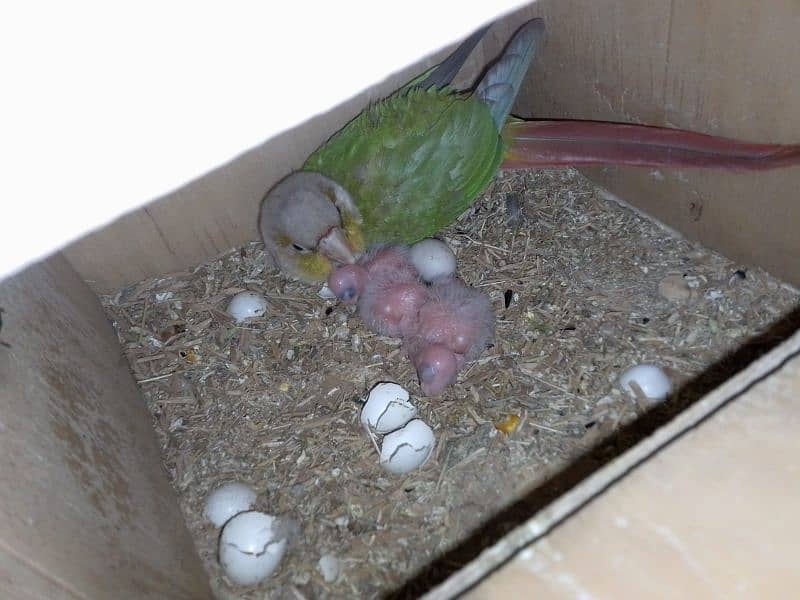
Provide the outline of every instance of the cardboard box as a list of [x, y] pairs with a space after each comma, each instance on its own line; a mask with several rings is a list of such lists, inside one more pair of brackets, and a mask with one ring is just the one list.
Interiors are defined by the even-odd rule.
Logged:
[[[148, 418], [112, 330], [94, 293], [197, 264], [221, 251], [256, 238], [256, 215], [263, 192], [373, 99], [382, 96], [447, 53], [443, 49], [367, 91], [244, 154], [232, 162], [89, 235], [66, 250], [0, 284], [0, 305], [10, 315], [0, 337], [10, 348], [0, 347], [0, 476], [5, 484], [0, 488], [0, 590], [4, 598], [208, 598], [211, 591], [162, 469]], [[800, 523], [790, 510], [800, 499], [796, 473], [798, 413], [791, 400], [800, 388], [796, 336], [551, 506], [429, 595], [433, 598], [451, 597], [471, 588], [470, 597], [521, 597], [534, 593], [569, 597], [580, 592], [617, 597], [734, 595], [761, 597], [786, 595], [800, 583], [792, 564]], [[652, 2], [543, 0], [514, 13], [497, 25], [468, 65], [472, 75], [524, 19], [541, 14], [547, 21], [548, 39], [518, 102], [516, 112], [523, 116], [604, 119], [669, 125], [759, 141], [794, 142], [800, 140], [800, 92], [795, 71], [800, 55], [800, 13], [791, 1], [764, 5], [742, 0]], [[760, 265], [795, 285], [799, 283], [800, 168], [753, 175], [604, 169], [586, 172], [611, 192], [679, 231], [746, 264]]]

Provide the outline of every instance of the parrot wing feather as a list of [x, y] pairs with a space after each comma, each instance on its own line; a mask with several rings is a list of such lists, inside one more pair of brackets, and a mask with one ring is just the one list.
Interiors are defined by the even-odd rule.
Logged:
[[524, 24], [515, 34], [499, 59], [486, 73], [477, 86], [475, 94], [488, 105], [498, 131], [502, 129], [513, 105], [523, 80], [534, 55], [538, 43], [544, 32], [544, 21], [540, 19], [532, 19]]
[[489, 23], [476, 31], [460, 44], [444, 61], [409, 84], [409, 86], [416, 86], [425, 89], [432, 87], [440, 90], [451, 84], [453, 80], [464, 64], [474, 48], [480, 41], [493, 23]]
[[494, 177], [504, 154], [504, 142], [495, 127], [487, 105], [473, 97], [444, 90], [414, 88], [370, 107], [331, 138], [307, 160], [304, 169], [325, 174], [341, 184], [354, 198], [363, 219], [365, 242], [413, 242], [433, 234], [457, 218]]

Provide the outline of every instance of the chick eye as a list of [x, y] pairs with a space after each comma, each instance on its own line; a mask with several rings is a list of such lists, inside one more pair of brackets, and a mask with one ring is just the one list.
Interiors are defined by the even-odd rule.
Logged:
[[292, 246], [295, 251], [302, 253], [307, 253], [310, 251], [309, 250], [293, 242]]

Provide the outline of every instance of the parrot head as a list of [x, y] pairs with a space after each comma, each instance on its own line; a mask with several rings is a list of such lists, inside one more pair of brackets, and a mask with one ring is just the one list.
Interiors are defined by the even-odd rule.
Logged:
[[363, 266], [355, 264], [350, 264], [338, 268], [332, 272], [328, 279], [327, 284], [332, 293], [341, 301], [346, 304], [355, 305], [364, 289], [369, 276], [368, 272]]
[[440, 394], [450, 385], [455, 382], [459, 369], [457, 356], [452, 351], [442, 344], [433, 344], [426, 347], [419, 353], [411, 357], [417, 371], [421, 390], [425, 396], [435, 396]]
[[316, 173], [302, 171], [293, 173], [273, 187], [267, 194], [262, 202], [259, 220], [259, 228], [266, 248], [278, 266], [285, 274], [310, 283], [324, 282], [338, 264], [352, 264], [363, 250], [363, 242], [361, 236], [361, 217], [350, 194], [332, 179]]

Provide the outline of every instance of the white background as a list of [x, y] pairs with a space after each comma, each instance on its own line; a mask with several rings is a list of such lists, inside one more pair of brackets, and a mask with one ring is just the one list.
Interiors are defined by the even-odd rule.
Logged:
[[2, 161], [2, 234], [0, 238], [0, 278], [52, 252], [89, 231], [187, 182], [276, 134], [330, 108], [420, 58], [468, 35], [478, 26], [525, 2], [502, 0], [482, 2], [451, 1], [355, 2], [187, 2], [181, 1], [75, 2], [17, 2], [3, 8], [0, 18], [0, 157]]

